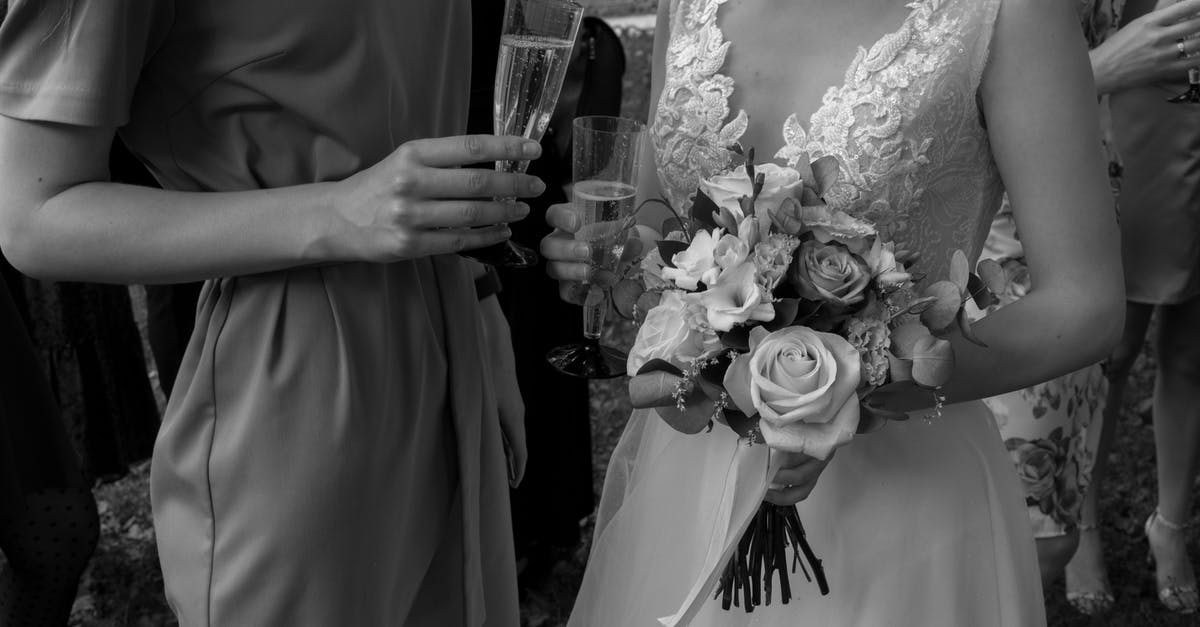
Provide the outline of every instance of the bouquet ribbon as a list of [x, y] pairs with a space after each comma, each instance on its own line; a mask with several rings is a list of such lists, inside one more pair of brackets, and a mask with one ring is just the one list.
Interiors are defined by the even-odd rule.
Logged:
[[781, 467], [782, 457], [770, 454], [770, 449], [761, 445], [749, 446], [739, 442], [736, 446], [725, 481], [722, 496], [706, 551], [704, 565], [687, 596], [674, 615], [660, 618], [659, 622], [666, 627], [689, 624], [708, 601], [740, 539], [757, 513], [772, 479]]

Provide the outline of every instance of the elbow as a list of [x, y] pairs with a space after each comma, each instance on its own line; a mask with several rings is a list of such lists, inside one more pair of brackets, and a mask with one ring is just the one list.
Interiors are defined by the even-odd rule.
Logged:
[[1088, 364], [1101, 361], [1108, 357], [1120, 341], [1124, 331], [1124, 321], [1126, 310], [1123, 281], [1118, 280], [1115, 286], [1109, 286], [1091, 292], [1089, 298], [1092, 304], [1086, 316], [1080, 320], [1087, 339]]
[[58, 280], [59, 277], [54, 276], [45, 256], [46, 247], [39, 244], [37, 230], [29, 216], [22, 216], [13, 212], [0, 212], [0, 251], [11, 266], [23, 274], [34, 278], [46, 280]]

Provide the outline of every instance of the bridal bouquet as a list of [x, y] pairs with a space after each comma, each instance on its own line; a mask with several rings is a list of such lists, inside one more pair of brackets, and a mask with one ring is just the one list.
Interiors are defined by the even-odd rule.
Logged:
[[[662, 226], [663, 237], [640, 259], [640, 278], [628, 276], [612, 289], [615, 308], [641, 321], [628, 361], [632, 405], [653, 409], [675, 429], [690, 434], [726, 425], [746, 441], [824, 459], [854, 436], [878, 428], [888, 420], [905, 420], [908, 414], [889, 411], [877, 399], [904, 386], [929, 390], [936, 400], [934, 413], [941, 409], [940, 387], [950, 378], [955, 356], [946, 335], [955, 327], [976, 342], [963, 306], [970, 297], [985, 306], [1003, 288], [1004, 274], [996, 264], [983, 263], [973, 275], [963, 252], [954, 256], [948, 279], [917, 289], [921, 279], [908, 270], [912, 257], [879, 233], [875, 226], [826, 204], [822, 197], [838, 177], [839, 163], [829, 155], [810, 163], [804, 155], [796, 168], [754, 163], [753, 152], [734, 147], [742, 162], [728, 172], [701, 181], [687, 220], [678, 214]], [[828, 590], [821, 564], [807, 544], [795, 509], [764, 503], [742, 538], [717, 591], [726, 609], [740, 601], [748, 612], [765, 601], [770, 604], [772, 572], [779, 571], [782, 602], [790, 599], [785, 546], [804, 556], [824, 595]]]

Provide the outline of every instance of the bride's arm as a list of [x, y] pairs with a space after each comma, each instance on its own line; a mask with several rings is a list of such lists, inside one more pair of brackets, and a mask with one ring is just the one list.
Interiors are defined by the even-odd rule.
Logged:
[[1118, 228], [1099, 143], [1095, 91], [1087, 53], [1079, 40], [1077, 19], [1066, 3], [1031, 0], [1005, 0], [1000, 10], [988, 65], [980, 88], [992, 150], [1008, 192], [1024, 246], [1033, 284], [1027, 296], [978, 322], [974, 331], [989, 346], [982, 348], [955, 336], [956, 366], [953, 378], [944, 390], [951, 402], [987, 397], [1045, 381], [1103, 359], [1119, 337], [1123, 325], [1124, 295]]

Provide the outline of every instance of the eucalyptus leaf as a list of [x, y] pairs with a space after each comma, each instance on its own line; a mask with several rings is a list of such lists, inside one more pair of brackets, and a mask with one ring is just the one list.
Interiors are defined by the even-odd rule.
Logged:
[[658, 305], [662, 297], [662, 293], [657, 291], [646, 291], [639, 296], [636, 302], [635, 313], [634, 318], [640, 322], [644, 320], [647, 313], [652, 309]]
[[919, 341], [932, 337], [929, 329], [919, 322], [909, 322], [892, 330], [890, 337], [891, 341], [891, 352], [896, 358], [911, 360], [916, 351], [916, 346]]
[[1002, 294], [1007, 290], [1008, 282], [1008, 278], [1002, 266], [996, 261], [992, 259], [985, 259], [980, 262], [977, 267], [977, 271], [982, 281], [993, 294], [998, 296]]
[[624, 318], [629, 319], [633, 319], [638, 300], [644, 292], [644, 287], [640, 281], [629, 279], [618, 282], [612, 289], [612, 300], [617, 313]]
[[968, 286], [968, 276], [970, 273], [969, 263], [965, 254], [961, 249], [955, 251], [952, 256], [949, 269], [949, 279], [954, 285], [958, 287], [960, 294], [966, 293]]
[[930, 337], [919, 340], [914, 348], [912, 376], [915, 382], [926, 387], [937, 388], [948, 382], [953, 372], [954, 364], [954, 354], [952, 345], [946, 340], [938, 338]]
[[978, 346], [986, 348], [988, 345], [977, 337], [973, 329], [971, 321], [965, 310], [960, 311], [957, 320], [960, 330], [964, 338]]
[[921, 314], [921, 321], [931, 330], [935, 332], [943, 330], [953, 323], [958, 312], [962, 306], [962, 291], [953, 283], [949, 281], [939, 281], [926, 288], [925, 295], [935, 297], [936, 301]]
[[970, 274], [968, 284], [968, 290], [977, 307], [981, 310], [985, 310], [997, 302], [995, 297], [991, 291], [987, 287], [979, 276], [975, 274]]

